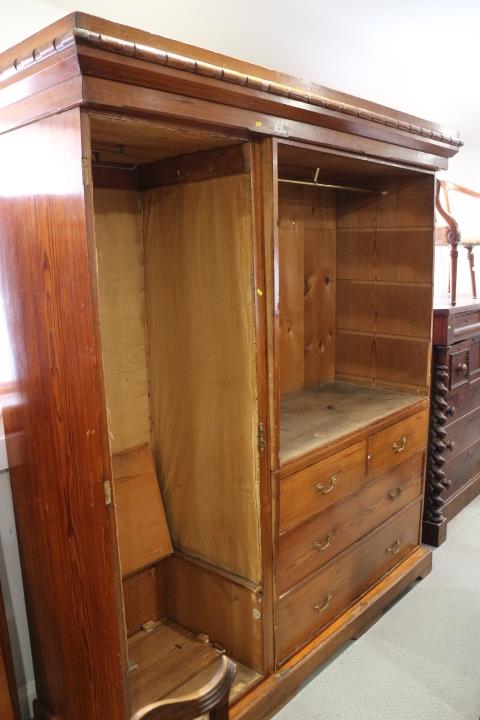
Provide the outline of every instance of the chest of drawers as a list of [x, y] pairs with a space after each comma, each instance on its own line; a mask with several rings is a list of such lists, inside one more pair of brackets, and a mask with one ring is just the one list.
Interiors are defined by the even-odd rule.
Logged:
[[418, 545], [428, 420], [428, 410], [422, 401], [416, 411], [399, 421], [385, 420], [381, 429], [375, 426], [366, 430], [365, 437], [303, 469], [280, 479], [279, 488], [279, 527], [276, 587], [277, 591], [277, 660], [280, 664], [336, 617], [344, 611], [370, 587], [406, 557]]
[[423, 533], [424, 542], [437, 546], [445, 540], [448, 521], [453, 517], [480, 492], [480, 304], [465, 304], [461, 302], [454, 308], [439, 305], [434, 311], [434, 347], [433, 352], [430, 436]]

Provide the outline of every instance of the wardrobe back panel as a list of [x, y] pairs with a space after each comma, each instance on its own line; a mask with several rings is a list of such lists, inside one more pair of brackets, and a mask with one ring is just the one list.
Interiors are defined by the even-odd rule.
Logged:
[[335, 232], [336, 216], [334, 191], [279, 183], [279, 279], [280, 324], [279, 328], [280, 346], [280, 386], [282, 394], [335, 378]]
[[339, 192], [337, 202], [337, 275], [336, 366], [337, 379], [371, 383], [416, 390], [424, 395], [428, 389], [427, 367], [430, 350], [431, 326], [433, 247], [433, 175], [405, 176], [383, 180], [387, 195], [360, 195]]
[[133, 191], [96, 189], [94, 193], [95, 217], [95, 232], [97, 249], [99, 309], [106, 394], [111, 448], [113, 454], [151, 441], [151, 428], [146, 343], [142, 229], [141, 220], [141, 194]]
[[163, 187], [146, 193], [144, 228], [145, 250], [145, 278], [154, 442], [157, 466], [173, 541], [180, 549], [255, 582], [261, 578], [260, 562], [255, 343], [253, 291], [251, 190], [249, 174], [241, 174]]

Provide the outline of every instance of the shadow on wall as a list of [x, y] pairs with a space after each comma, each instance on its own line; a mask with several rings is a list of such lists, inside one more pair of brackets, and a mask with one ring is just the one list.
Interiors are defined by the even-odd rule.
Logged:
[[[12, 502], [9, 474], [5, 469], [0, 468], [0, 577], [6, 612], [20, 702], [22, 720], [28, 720], [31, 716], [31, 703], [35, 695], [35, 687], [23, 587]], [[0, 436], [0, 443], [4, 442]]]

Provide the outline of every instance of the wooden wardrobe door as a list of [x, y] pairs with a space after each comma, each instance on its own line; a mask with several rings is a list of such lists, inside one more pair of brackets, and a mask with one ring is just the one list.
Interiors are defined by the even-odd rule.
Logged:
[[16, 391], [3, 411], [15, 511], [22, 563], [39, 704], [36, 715], [82, 720], [125, 720], [122, 651], [119, 629], [117, 554], [112, 552], [113, 508], [106, 505], [104, 483], [111, 480], [103, 381], [99, 354], [98, 327], [88, 223], [88, 213], [82, 159], [89, 149], [82, 146], [82, 122], [79, 108], [35, 122], [0, 137], [2, 168], [0, 183], [0, 256], [1, 290], [16, 372]]

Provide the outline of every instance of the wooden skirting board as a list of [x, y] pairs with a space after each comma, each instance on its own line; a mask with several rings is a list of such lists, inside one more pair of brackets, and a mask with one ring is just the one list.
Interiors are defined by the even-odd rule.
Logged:
[[323, 663], [335, 652], [348, 641], [358, 637], [381, 616], [382, 612], [404, 591], [416, 580], [426, 577], [431, 570], [432, 564], [431, 550], [419, 547], [402, 563], [384, 577], [376, 586], [361, 597], [313, 640], [282, 666], [278, 672], [267, 678], [231, 707], [230, 716], [232, 720], [269, 720], [297, 691], [302, 683]]

